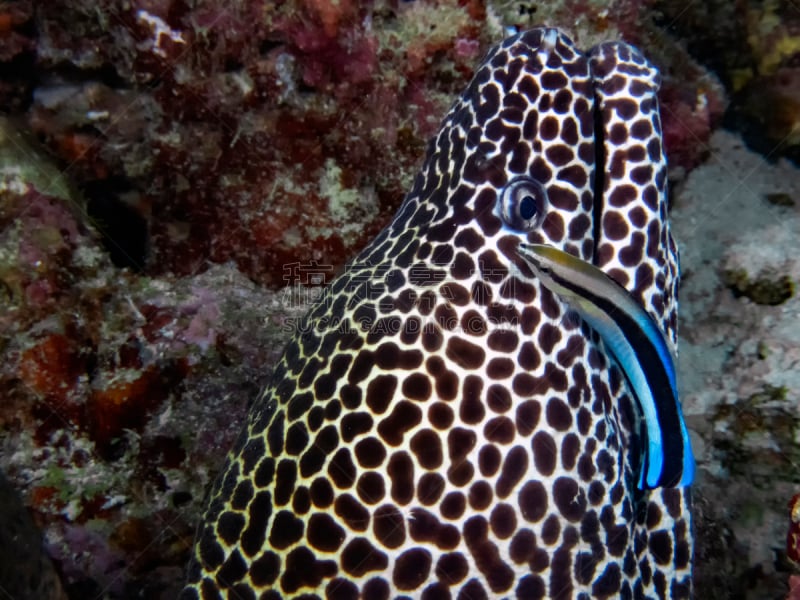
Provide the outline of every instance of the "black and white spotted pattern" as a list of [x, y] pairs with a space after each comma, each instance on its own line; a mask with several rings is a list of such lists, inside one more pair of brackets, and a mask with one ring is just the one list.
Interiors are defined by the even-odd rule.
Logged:
[[[535, 279], [515, 250], [521, 241], [549, 244], [596, 263], [630, 289], [675, 339], [677, 256], [666, 222], [665, 170], [656, 100], [657, 73], [635, 49], [620, 43], [605, 44], [584, 55], [560, 32], [543, 28], [517, 34], [491, 50], [428, 147], [424, 165], [393, 222], [353, 260], [309, 314], [284, 354], [211, 493], [182, 598], [470, 599], [491, 598], [686, 598], [690, 596], [692, 547], [689, 491], [684, 489], [637, 490], [641, 422], [619, 370], [612, 365], [598, 337]], [[517, 231], [502, 219], [497, 200], [507, 185], [521, 177], [535, 179], [547, 193], [540, 217], [531, 231]]]

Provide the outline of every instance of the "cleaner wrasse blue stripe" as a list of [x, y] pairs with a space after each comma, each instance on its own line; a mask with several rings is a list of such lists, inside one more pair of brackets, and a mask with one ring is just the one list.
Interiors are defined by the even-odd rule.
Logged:
[[622, 372], [643, 413], [647, 434], [644, 462], [638, 484], [640, 489], [690, 485], [694, 480], [695, 462], [678, 397], [674, 359], [666, 338], [649, 314], [635, 301], [625, 289], [600, 269], [567, 253], [546, 245], [521, 243], [519, 251], [544, 286], [564, 300], [600, 335]]

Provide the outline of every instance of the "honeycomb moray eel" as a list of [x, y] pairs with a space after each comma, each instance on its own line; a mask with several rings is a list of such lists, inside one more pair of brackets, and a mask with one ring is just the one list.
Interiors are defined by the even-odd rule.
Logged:
[[[284, 353], [211, 491], [181, 598], [329, 598], [470, 598], [689, 598], [693, 551], [689, 486], [647, 488], [641, 484], [651, 423], [629, 379], [630, 358], [614, 359], [602, 332], [591, 328], [581, 306], [549, 289], [524, 249], [541, 244], [593, 264], [622, 287], [673, 346], [676, 339], [678, 255], [667, 224], [666, 171], [656, 96], [658, 73], [637, 50], [623, 43], [604, 43], [584, 55], [558, 30], [541, 28], [517, 34], [490, 50], [467, 89], [454, 103], [428, 149], [423, 166], [393, 221], [349, 265], [306, 316]], [[669, 455], [680, 443], [656, 449], [670, 469], [682, 469], [683, 457]], [[680, 419], [660, 419], [657, 431], [673, 440], [682, 433], [659, 431]]]

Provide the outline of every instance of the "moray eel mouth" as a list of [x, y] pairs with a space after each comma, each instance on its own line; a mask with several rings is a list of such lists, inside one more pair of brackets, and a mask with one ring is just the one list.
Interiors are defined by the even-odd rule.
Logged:
[[556, 29], [540, 28], [514, 35], [490, 50], [428, 144], [424, 162], [395, 218], [325, 291], [291, 340], [210, 493], [181, 600], [216, 598], [485, 598], [690, 597], [692, 545], [689, 483], [694, 468], [675, 390], [670, 351], [676, 340], [678, 257], [667, 219], [666, 170], [656, 96], [658, 72], [637, 50], [623, 43], [606, 43], [584, 53]]

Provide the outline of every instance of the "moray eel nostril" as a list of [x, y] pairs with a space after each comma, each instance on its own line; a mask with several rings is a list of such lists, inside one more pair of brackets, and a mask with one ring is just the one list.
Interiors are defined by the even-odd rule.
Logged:
[[[605, 43], [583, 54], [558, 30], [539, 28], [514, 35], [491, 49], [442, 122], [411, 189], [391, 223], [348, 266], [311, 309], [285, 351], [211, 492], [181, 598], [646, 598], [690, 598], [693, 543], [689, 487], [694, 463], [676, 397], [662, 394], [643, 399], [637, 367], [651, 384], [661, 372], [670, 386], [670, 363], [639, 365], [634, 358], [616, 356], [611, 334], [586, 316], [593, 307], [579, 304], [593, 290], [611, 294], [646, 328], [654, 354], [676, 342], [678, 257], [667, 219], [666, 170], [656, 96], [658, 72], [637, 50], [623, 43]], [[548, 264], [536, 263], [536, 253], [552, 252], [568, 266], [555, 268], [557, 278], [590, 264], [593, 276], [575, 297], [547, 279]], [[634, 330], [622, 328], [629, 346], [644, 356]], [[663, 454], [648, 444], [660, 434]]]

